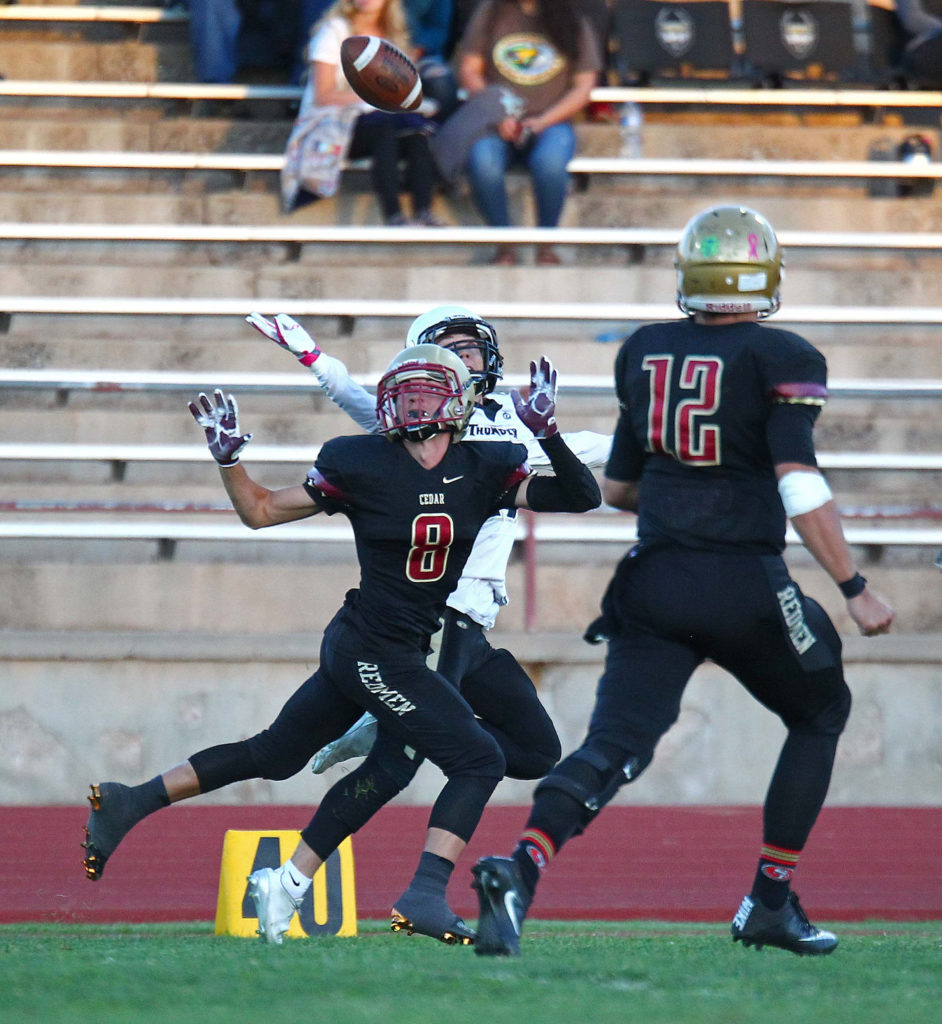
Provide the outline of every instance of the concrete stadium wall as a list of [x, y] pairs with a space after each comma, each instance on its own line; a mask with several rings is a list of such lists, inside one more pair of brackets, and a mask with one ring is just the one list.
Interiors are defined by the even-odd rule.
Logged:
[[[110, 779], [135, 782], [151, 777], [206, 746], [247, 736], [269, 723], [288, 696], [315, 668], [319, 635], [215, 636], [188, 634], [52, 634], [2, 633], [4, 687], [0, 691], [0, 805], [81, 805], [89, 783]], [[846, 637], [846, 672], [855, 700], [849, 725], [841, 744], [828, 804], [918, 806], [942, 804], [942, 762], [937, 738], [942, 705], [938, 666], [942, 660], [942, 636], [926, 635], [875, 638]], [[784, 734], [782, 726], [722, 671], [708, 664], [697, 672], [686, 694], [680, 719], [662, 742], [654, 762], [639, 783], [622, 789], [614, 802], [626, 805], [760, 804]], [[584, 644], [576, 634], [495, 634], [492, 642], [512, 649], [527, 666], [560, 733], [565, 753], [579, 745], [592, 704], [603, 652]], [[347, 769], [339, 764], [320, 777], [305, 771], [285, 782], [250, 781], [199, 799], [201, 804], [314, 804]], [[437, 769], [424, 764], [412, 786], [397, 799], [398, 804], [431, 805], [444, 781]], [[494, 795], [495, 804], [529, 804], [533, 783], [505, 780]]]

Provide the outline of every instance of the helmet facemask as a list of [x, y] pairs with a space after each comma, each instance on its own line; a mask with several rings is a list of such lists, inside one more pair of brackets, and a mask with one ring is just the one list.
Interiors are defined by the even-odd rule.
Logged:
[[719, 206], [703, 211], [689, 222], [682, 233], [675, 260], [677, 275], [677, 304], [684, 313], [691, 315], [698, 311], [718, 313], [757, 312], [760, 318], [771, 316], [780, 306], [780, 284], [784, 274], [784, 263], [781, 248], [770, 224], [762, 215], [746, 207]]
[[429, 311], [415, 320], [408, 333], [407, 346], [426, 344], [446, 345], [447, 336], [460, 333], [476, 341], [482, 355], [483, 371], [470, 371], [477, 395], [486, 395], [493, 391], [498, 381], [502, 379], [503, 358], [499, 350], [496, 332], [492, 325], [460, 306], [441, 306]]
[[396, 356], [379, 382], [377, 390], [377, 415], [381, 430], [389, 440], [423, 441], [439, 433], [448, 432], [460, 437], [464, 431], [474, 407], [474, 391], [469, 372], [460, 358], [448, 350], [432, 345], [422, 345], [403, 350]]

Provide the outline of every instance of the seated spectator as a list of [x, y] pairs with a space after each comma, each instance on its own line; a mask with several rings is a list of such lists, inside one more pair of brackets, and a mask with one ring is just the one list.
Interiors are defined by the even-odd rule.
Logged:
[[904, 50], [902, 64], [904, 73], [913, 78], [921, 88], [942, 88], [942, 18], [928, 12], [922, 6], [921, 0], [896, 0], [897, 13], [902, 27], [908, 38]]
[[[568, 189], [567, 165], [577, 149], [572, 119], [587, 106], [603, 63], [596, 34], [575, 0], [480, 0], [459, 43], [459, 78], [470, 100], [495, 84], [512, 93], [523, 103], [521, 116], [508, 116], [471, 145], [466, 168], [474, 202], [483, 219], [491, 226], [510, 225], [505, 176], [511, 164], [523, 164], [531, 175], [539, 227], [557, 227]], [[543, 265], [560, 263], [554, 248], [545, 244], [538, 249], [537, 261]], [[494, 262], [509, 266], [518, 260], [514, 247], [502, 247]]]
[[443, 121], [458, 106], [458, 93], [456, 79], [449, 61], [452, 48], [451, 32], [455, 13], [453, 0], [403, 0], [415, 57], [422, 81], [424, 95], [437, 104], [436, 118]]
[[304, 43], [312, 26], [332, 0], [182, 0], [190, 12], [189, 30], [196, 80], [201, 83], [228, 84], [235, 82], [239, 72], [248, 68], [284, 69], [285, 81], [297, 85], [306, 66], [303, 60]]
[[[298, 117], [288, 143], [282, 181], [283, 205], [287, 211], [319, 197], [334, 194], [343, 158], [369, 157], [371, 182], [386, 224], [440, 226], [442, 222], [431, 212], [435, 170], [428, 146], [429, 121], [420, 113], [387, 113], [368, 106], [352, 91], [343, 74], [340, 57], [342, 40], [352, 35], [370, 35], [384, 37], [409, 53], [411, 49], [402, 0], [336, 0], [313, 29], [308, 52], [310, 67]], [[399, 160], [406, 161], [406, 184], [412, 199], [413, 213], [410, 221], [402, 211], [399, 196]]]

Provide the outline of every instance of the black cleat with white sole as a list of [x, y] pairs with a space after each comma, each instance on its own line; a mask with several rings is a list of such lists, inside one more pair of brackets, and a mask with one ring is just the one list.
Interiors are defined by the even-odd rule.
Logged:
[[741, 941], [745, 947], [754, 946], [758, 952], [766, 945], [787, 950], [801, 956], [822, 956], [831, 954], [839, 943], [834, 934], [817, 928], [809, 920], [803, 910], [795, 893], [790, 892], [787, 901], [781, 909], [772, 911], [750, 896], [745, 896], [731, 924], [732, 941]]
[[478, 955], [491, 956], [519, 956], [520, 933], [527, 906], [523, 897], [523, 888], [516, 864], [512, 858], [492, 857], [481, 858], [472, 869], [474, 880], [471, 887], [478, 893], [479, 915], [475, 951]]
[[449, 945], [471, 945], [475, 940], [475, 933], [450, 907], [444, 897], [422, 892], [410, 888], [399, 897], [391, 914], [391, 931], [404, 932], [409, 935], [418, 934], [429, 936]]

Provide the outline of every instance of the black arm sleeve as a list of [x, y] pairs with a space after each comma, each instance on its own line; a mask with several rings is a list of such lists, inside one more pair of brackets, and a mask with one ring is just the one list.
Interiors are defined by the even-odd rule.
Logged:
[[811, 466], [817, 466], [813, 436], [814, 424], [820, 412], [820, 407], [804, 405], [787, 405], [778, 404], [771, 409], [766, 427], [766, 435], [770, 453], [774, 465], [786, 462], [793, 462]]
[[601, 491], [591, 472], [568, 447], [561, 435], [557, 434], [550, 438], [540, 440], [540, 444], [549, 459], [555, 476], [537, 476], [530, 478], [527, 493], [527, 505], [531, 510], [541, 512], [584, 512], [597, 508], [601, 503]]

